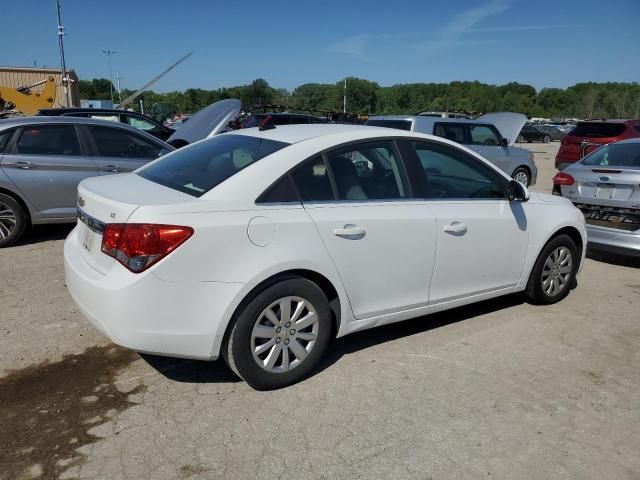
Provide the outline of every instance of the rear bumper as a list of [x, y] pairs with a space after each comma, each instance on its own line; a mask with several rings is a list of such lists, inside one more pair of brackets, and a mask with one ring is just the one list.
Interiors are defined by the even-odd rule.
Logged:
[[210, 360], [216, 359], [220, 353], [213, 347], [221, 343], [216, 337], [224, 331], [223, 319], [227, 309], [244, 284], [237, 283], [205, 282], [171, 282], [162, 280], [153, 274], [153, 269], [139, 274], [133, 274], [117, 263], [106, 275], [96, 271], [81, 255], [81, 249], [74, 229], [65, 242], [64, 249], [65, 278], [69, 292], [83, 314], [95, 328], [117, 344], [136, 351], [154, 354], [187, 358]]
[[640, 256], [640, 230], [632, 231], [626, 231], [587, 224], [587, 233], [588, 247], [597, 250], [634, 256]]

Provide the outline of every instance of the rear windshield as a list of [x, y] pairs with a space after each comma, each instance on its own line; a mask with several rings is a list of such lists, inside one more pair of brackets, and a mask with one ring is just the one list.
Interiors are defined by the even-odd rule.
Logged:
[[376, 126], [383, 127], [399, 129], [409, 131], [411, 130], [411, 120], [367, 120], [366, 125]]
[[289, 144], [250, 136], [225, 134], [187, 146], [175, 152], [139, 171], [138, 175], [148, 180], [191, 195], [198, 198], [241, 170], [261, 159], [289, 145]]
[[640, 143], [614, 143], [602, 147], [586, 157], [582, 160], [582, 165], [597, 166], [635, 167], [640, 167]]
[[578, 123], [576, 127], [568, 133], [572, 136], [594, 138], [602, 138], [615, 137], [623, 133], [626, 128], [624, 124], [606, 123], [584, 122], [586, 123]]

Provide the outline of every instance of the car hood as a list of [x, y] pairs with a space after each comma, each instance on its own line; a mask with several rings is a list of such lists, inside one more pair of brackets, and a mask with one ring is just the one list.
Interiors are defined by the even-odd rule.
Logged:
[[240, 113], [242, 105], [240, 100], [236, 99], [225, 99], [212, 104], [199, 111], [194, 115], [168, 138], [167, 142], [178, 145], [181, 145], [185, 143], [190, 144], [199, 140], [210, 137], [223, 131], [229, 122], [235, 119]]
[[510, 112], [496, 112], [482, 115], [475, 120], [493, 124], [499, 131], [502, 136], [507, 139], [510, 146], [514, 144], [522, 128], [527, 120], [526, 115], [520, 113]]

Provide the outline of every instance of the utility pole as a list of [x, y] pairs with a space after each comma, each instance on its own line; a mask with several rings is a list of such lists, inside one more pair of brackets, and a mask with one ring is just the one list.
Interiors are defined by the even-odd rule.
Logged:
[[106, 50], [102, 50], [102, 54], [103, 52], [108, 58], [109, 72], [110, 90], [110, 94], [112, 105], [113, 105], [114, 98], [113, 93], [113, 78], [112, 74], [111, 57], [112, 55], [117, 53], [116, 51]]
[[344, 81], [343, 100], [343, 113], [347, 114], [346, 113], [347, 93], [347, 78], [345, 77]]
[[119, 102], [120, 103], [122, 102], [121, 91], [121, 84], [120, 82], [122, 77], [120, 77], [118, 70], [116, 73], [116, 86], [118, 94]]
[[60, 8], [61, 10], [60, 0], [56, 0], [57, 12], [57, 31], [58, 39], [61, 61], [62, 81], [64, 92], [64, 97], [63, 101], [65, 106], [70, 106], [69, 90], [68, 86], [69, 80], [66, 69], [65, 55], [64, 53], [63, 36], [65, 35], [64, 31], [64, 27], [62, 26]]

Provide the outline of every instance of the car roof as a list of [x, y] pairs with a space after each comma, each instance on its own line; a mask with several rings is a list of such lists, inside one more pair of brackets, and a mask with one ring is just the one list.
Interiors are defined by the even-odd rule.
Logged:
[[475, 124], [490, 124], [490, 122], [486, 122], [464, 118], [454, 118], [438, 117], [422, 115], [381, 115], [377, 116], [370, 116], [367, 120], [418, 120], [425, 123], [429, 122], [434, 123], [452, 123]]
[[269, 129], [261, 130], [257, 127], [231, 131], [225, 134], [233, 134], [250, 136], [258, 138], [263, 138], [293, 144], [320, 137], [335, 136], [342, 136], [346, 141], [380, 137], [411, 137], [435, 139], [439, 142], [454, 143], [440, 137], [422, 133], [382, 127], [361, 125], [343, 124], [302, 124], [298, 125], [284, 125]]
[[[26, 116], [22, 117], [14, 117], [6, 119], [0, 119], [0, 130], [24, 125], [47, 124], [71, 124], [94, 125], [123, 129], [143, 136], [156, 142], [165, 143], [157, 138], [141, 130], [124, 123], [107, 120], [88, 118], [84, 117], [62, 116]], [[170, 145], [164, 144], [168, 147]]]
[[131, 114], [140, 115], [138, 112], [116, 109], [95, 108], [77, 107], [64, 107], [60, 108], [47, 108], [38, 110], [43, 114], [46, 115], [50, 113], [58, 113], [62, 115], [66, 113], [111, 113], [115, 114], [126, 113]]
[[579, 121], [578, 124], [588, 124], [595, 123], [599, 124], [603, 123], [620, 124], [631, 125], [640, 124], [640, 120], [624, 119], [588, 119], [590, 120]]

